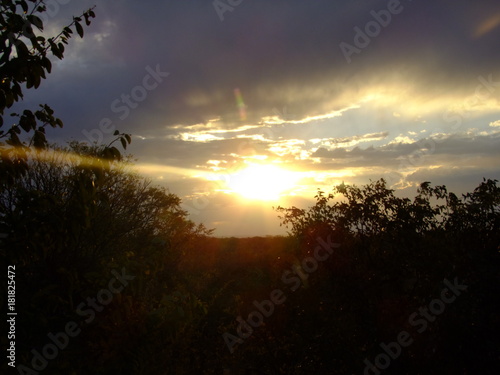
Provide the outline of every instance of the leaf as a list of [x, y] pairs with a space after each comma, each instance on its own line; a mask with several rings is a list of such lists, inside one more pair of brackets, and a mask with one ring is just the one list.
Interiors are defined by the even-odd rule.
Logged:
[[45, 104], [41, 107], [46, 111], [48, 115], [52, 116], [54, 114], [54, 110], [49, 106]]
[[17, 101], [19, 97], [21, 98], [23, 97], [21, 87], [19, 84], [20, 83], [15, 82], [12, 87], [11, 90], [11, 91], [14, 96], [16, 100]]
[[21, 6], [25, 14], [26, 13], [28, 12], [28, 6], [26, 2], [27, 1], [22, 0], [20, 1], [18, 1], [17, 4]]
[[43, 66], [44, 66], [46, 70], [49, 74], [51, 73], [52, 65], [50, 59], [49, 59], [46, 57], [44, 57], [41, 62]]
[[32, 15], [28, 15], [27, 18], [29, 22], [35, 26], [40, 30], [43, 30], [43, 22], [38, 16]]
[[10, 138], [8, 142], [11, 145], [17, 147], [21, 147], [22, 145], [22, 144], [19, 138], [15, 132], [11, 131], [10, 134]]
[[3, 55], [0, 58], [0, 64], [2, 64], [2, 65], [8, 61], [11, 54], [12, 49], [12, 45], [10, 43], [8, 46], [4, 47], [3, 51]]
[[18, 39], [15, 44], [16, 50], [18, 57], [22, 58], [26, 58], [29, 54], [29, 51], [27, 47], [22, 41]]
[[33, 79], [33, 75], [28, 75], [26, 81], [26, 88], [29, 89], [33, 87], [34, 83]]
[[42, 111], [36, 111], [35, 114], [35, 116], [39, 121], [44, 122], [44, 123], [49, 121], [48, 116]]
[[12, 107], [12, 104], [14, 104], [14, 95], [11, 91], [7, 91], [5, 94], [5, 106], [8, 108]]
[[19, 122], [19, 125], [24, 131], [28, 132], [31, 130], [36, 128], [36, 122], [35, 117], [31, 111], [27, 110], [25, 110], [22, 115]]
[[121, 158], [121, 154], [119, 150], [115, 147], [110, 148], [112, 149], [114, 158], [118, 160]]
[[[42, 76], [40, 75], [38, 71], [34, 71], [32, 75], [33, 79], [33, 87], [36, 89], [40, 86], [41, 82], [41, 80]], [[42, 74], [44, 75], [44, 73]], [[46, 77], [42, 77], [44, 78]]]
[[57, 45], [54, 43], [52, 39], [50, 39], [48, 40], [52, 54], [60, 59], [64, 58], [62, 53], [59, 49]]
[[35, 148], [45, 148], [46, 142], [46, 138], [44, 133], [40, 131], [36, 130], [34, 135], [33, 138], [33, 144]]
[[3, 90], [0, 90], [0, 110], [3, 114], [3, 110], [5, 109], [6, 103], [6, 98], [5, 94]]
[[38, 76], [44, 79], [46, 79], [45, 71], [44, 70], [42, 65], [37, 64], [33, 66], [33, 71], [35, 71]]
[[82, 39], [84, 35], [84, 31], [83, 28], [79, 22], [77, 21], [75, 21], [75, 27], [78, 34]]
[[127, 144], [126, 140], [122, 137], [121, 139], [120, 137], [120, 141], [121, 143], [123, 148], [126, 149]]
[[42, 51], [42, 47], [40, 46], [36, 37], [32, 37], [31, 39], [30, 37], [30, 40], [32, 44], [32, 48], [38, 50], [40, 52]]
[[70, 37], [71, 34], [73, 34], [73, 32], [71, 28], [66, 26], [65, 28], [64, 26], [63, 32], [66, 37]]
[[34, 38], [35, 36], [33, 32], [33, 30], [31, 26], [30, 27], [28, 23], [27, 24], [24, 28], [23, 26], [22, 35], [25, 37], [29, 39]]

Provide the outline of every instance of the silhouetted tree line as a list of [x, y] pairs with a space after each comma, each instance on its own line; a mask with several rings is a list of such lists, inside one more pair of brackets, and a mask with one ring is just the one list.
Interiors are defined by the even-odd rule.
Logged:
[[[277, 207], [281, 220], [291, 230], [288, 237], [213, 238], [210, 230], [191, 221], [177, 196], [151, 183], [133, 171], [133, 161], [112, 145], [119, 140], [125, 149], [131, 136], [117, 132], [109, 145], [95, 145], [73, 142], [66, 146], [49, 145], [44, 135], [45, 126], [63, 126], [49, 106], [43, 104], [38, 111], [25, 110], [9, 128], [0, 132], [0, 250], [4, 265], [16, 264], [16, 366], [19, 374], [287, 374], [443, 374], [496, 374], [499, 363], [500, 306], [499, 299], [500, 191], [496, 180], [484, 180], [474, 191], [459, 197], [442, 187], [423, 182], [414, 199], [398, 198], [382, 179], [362, 187], [340, 184], [330, 193], [318, 192], [315, 205], [307, 209]], [[74, 31], [83, 37], [82, 21], [88, 25], [95, 12], [88, 10], [52, 38], [42, 38], [44, 1], [1, 1], [0, 127], [4, 126], [4, 112], [23, 97], [21, 87], [36, 88], [51, 68], [48, 53], [62, 59], [65, 45]], [[235, 332], [256, 308], [254, 302], [268, 300], [274, 289], [282, 289], [286, 298], [230, 353], [222, 335]], [[446, 280], [468, 286], [438, 315], [420, 311], [442, 295]], [[315, 271], [304, 272], [304, 260], [312, 256], [320, 240], [339, 243], [329, 258], [319, 263]], [[385, 345], [397, 341], [403, 330], [414, 340], [394, 355], [386, 369], [375, 368]], [[6, 335], [0, 336], [3, 349], [9, 345]], [[7, 283], [1, 283], [2, 296], [7, 296]], [[293, 275], [295, 289], [287, 284]]]
[[[330, 296], [331, 307], [327, 315], [311, 311], [308, 320], [321, 321], [317, 330], [325, 345], [329, 342], [334, 346], [330, 356], [325, 355], [320, 362], [311, 363], [310, 370], [323, 368], [342, 373], [363, 373], [365, 357], [372, 363], [379, 353], [384, 353], [379, 344], [396, 341], [397, 334], [405, 329], [413, 335], [413, 343], [398, 356], [383, 373], [393, 374], [494, 373], [499, 363], [499, 321], [500, 190], [496, 180], [485, 180], [472, 192], [459, 197], [448, 191], [445, 186], [433, 186], [428, 182], [421, 184], [414, 199], [396, 197], [382, 178], [361, 188], [342, 184], [334, 188], [331, 194], [318, 191], [315, 205], [308, 209], [278, 207], [283, 224], [288, 226], [302, 248], [310, 248], [317, 238], [330, 235], [342, 244], [335, 257], [328, 265], [330, 271], [321, 278], [313, 278], [317, 283], [318, 301]], [[417, 330], [413, 313], [421, 307], [428, 307], [444, 288], [443, 279], [456, 279], [468, 289], [441, 313], [430, 317], [425, 327], [421, 326]], [[372, 369], [369, 374], [378, 373]]]
[[[61, 332], [69, 321], [75, 321], [81, 331], [46, 367], [47, 374], [102, 374], [121, 373], [144, 374], [222, 374], [242, 374], [254, 367], [264, 374], [363, 373], [366, 358], [372, 362], [382, 351], [380, 344], [394, 342], [402, 330], [412, 333], [413, 341], [383, 372], [389, 374], [492, 373], [498, 363], [499, 303], [498, 262], [500, 190], [495, 180], [484, 180], [473, 192], [458, 198], [443, 187], [423, 183], [414, 199], [396, 197], [381, 179], [362, 187], [339, 185], [328, 195], [318, 192], [316, 204], [308, 209], [278, 208], [283, 223], [291, 228], [289, 237], [213, 238], [207, 229], [191, 222], [180, 206], [179, 198], [130, 171], [126, 159], [111, 164], [98, 158], [101, 147], [75, 143], [65, 148], [53, 147], [27, 158], [28, 169], [11, 184], [2, 187], [0, 198], [3, 258], [18, 267], [16, 306], [21, 315], [16, 329], [17, 363], [32, 369], [33, 349], [40, 353], [51, 341], [47, 334]], [[237, 316], [245, 320], [255, 308], [254, 301], [268, 300], [271, 291], [279, 287], [286, 293], [285, 303], [275, 306], [271, 315], [231, 354], [222, 335], [237, 330]], [[408, 317], [440, 296], [444, 278], [468, 286], [466, 290], [440, 314], [428, 321], [422, 334]], [[321, 240], [329, 238], [340, 244], [331, 256], [306, 277], [292, 293], [284, 283], [283, 271], [298, 269]], [[115, 270], [134, 277], [109, 303], [86, 303], [108, 285]], [[95, 318], [81, 312], [93, 308]]]

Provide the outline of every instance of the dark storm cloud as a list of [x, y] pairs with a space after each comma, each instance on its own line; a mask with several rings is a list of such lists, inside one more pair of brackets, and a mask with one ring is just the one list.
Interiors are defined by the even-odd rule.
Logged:
[[[154, 115], [154, 120], [141, 123], [141, 129], [157, 130], [177, 124], [190, 125], [218, 117], [230, 124], [237, 124], [238, 117], [233, 90], [240, 87], [247, 109], [248, 121], [256, 123], [263, 116], [272, 115], [275, 108], [293, 107], [293, 117], [300, 118], [338, 109], [348, 104], [339, 99], [344, 92], [360, 90], [366, 85], [385, 82], [389, 74], [400, 71], [403, 80], [432, 95], [451, 91], [463, 81], [468, 82], [478, 74], [497, 70], [498, 49], [490, 48], [498, 38], [500, 28], [495, 28], [478, 37], [476, 31], [489, 16], [500, 10], [496, 1], [467, 2], [428, 2], [401, 0], [403, 11], [392, 16], [391, 22], [358, 54], [353, 55], [351, 64], [347, 63], [339, 46], [342, 41], [354, 45], [354, 27], [364, 28], [374, 18], [370, 12], [387, 9], [389, 1], [244, 1], [232, 11], [224, 14], [224, 21], [220, 21], [211, 1], [192, 1], [174, 2], [125, 0], [118, 2], [96, 2], [96, 20], [87, 30], [83, 42], [72, 41], [67, 53], [71, 58], [56, 69], [44, 97], [58, 104], [62, 117], [72, 121], [71, 129], [96, 127], [101, 117], [110, 115], [110, 103], [140, 83], [146, 67], [158, 64], [172, 75], [120, 125], [125, 130], [135, 130], [137, 118]], [[94, 2], [82, 1], [61, 6], [61, 13], [53, 19], [60, 23], [71, 14], [77, 14]]]

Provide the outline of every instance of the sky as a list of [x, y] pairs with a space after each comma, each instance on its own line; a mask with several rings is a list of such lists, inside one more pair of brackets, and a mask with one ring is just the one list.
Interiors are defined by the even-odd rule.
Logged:
[[360, 186], [383, 177], [399, 195], [414, 196], [418, 185], [426, 180], [460, 194], [474, 189], [485, 178], [500, 179], [500, 3], [496, 0], [381, 0], [208, 0], [158, 1], [48, 0], [49, 9], [45, 21], [47, 35], [54, 35], [75, 16], [94, 5], [96, 16], [82, 38], [72, 38], [62, 61], [54, 61], [54, 69], [38, 90], [25, 93], [24, 108], [47, 102], [64, 122], [64, 128], [48, 131], [49, 140], [63, 143], [71, 140], [110, 143], [114, 129], [132, 134], [132, 143], [127, 150], [137, 159], [138, 172], [179, 196], [193, 221], [215, 229], [216, 236], [245, 236], [286, 234], [273, 207], [311, 207], [318, 188], [326, 191], [343, 182]]

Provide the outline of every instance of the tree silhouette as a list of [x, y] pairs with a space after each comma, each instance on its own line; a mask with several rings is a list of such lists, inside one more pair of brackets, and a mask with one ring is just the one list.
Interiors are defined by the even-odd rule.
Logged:
[[[340, 184], [328, 196], [320, 190], [316, 196], [316, 204], [308, 209], [277, 207], [282, 223], [291, 229], [291, 235], [298, 239], [299, 249], [309, 249], [318, 237], [331, 236], [342, 245], [329, 267], [331, 274], [315, 287], [324, 295], [330, 295], [335, 302], [326, 307], [337, 316], [331, 321], [325, 321], [323, 327], [327, 337], [342, 337], [344, 347], [348, 342], [350, 362], [338, 358], [337, 368], [343, 368], [342, 373], [361, 372], [363, 360], [380, 352], [380, 342], [390, 342], [399, 331], [410, 330], [407, 317], [420, 306], [427, 306], [439, 292], [444, 279], [457, 278], [468, 286], [469, 295], [446, 310], [446, 316], [436, 320], [389, 369], [387, 373], [410, 374], [424, 373], [433, 374], [448, 372], [493, 373], [498, 363], [498, 341], [495, 337], [500, 333], [498, 322], [500, 253], [500, 188], [495, 180], [485, 180], [471, 193], [458, 197], [444, 186], [432, 186], [428, 181], [421, 184], [414, 199], [396, 197], [382, 179], [362, 187]], [[358, 324], [339, 327], [337, 323], [345, 318]]]
[[[171, 319], [165, 330], [177, 333], [189, 322], [172, 313], [170, 306], [173, 302], [166, 298], [182, 279], [176, 269], [183, 256], [192, 252], [194, 246], [211, 232], [187, 219], [187, 213], [181, 209], [179, 198], [165, 189], [154, 186], [131, 170], [130, 157], [119, 161], [102, 158], [106, 146], [89, 145], [74, 142], [67, 148], [51, 146], [43, 151], [28, 151], [27, 171], [0, 192], [0, 229], [9, 236], [2, 240], [2, 257], [23, 270], [23, 275], [18, 281], [17, 307], [26, 317], [18, 325], [18, 344], [19, 362], [30, 364], [30, 350], [45, 345], [48, 333], [61, 328], [69, 321], [79, 322], [84, 340], [76, 342], [70, 359], [62, 360], [51, 366], [61, 370], [74, 360], [73, 368], [87, 365], [84, 352], [95, 357], [93, 365], [116, 370], [127, 362], [108, 351], [116, 351], [125, 356], [135, 345], [135, 341], [151, 333], [143, 332], [137, 319], [149, 319], [153, 325], [161, 317], [158, 325], [164, 326]], [[78, 305], [88, 297], [94, 295], [110, 281], [110, 270], [124, 268], [138, 280], [131, 284], [94, 324], [87, 327], [77, 313]], [[203, 305], [187, 291], [184, 313], [193, 313], [192, 319], [203, 312]], [[139, 324], [133, 332], [126, 328]], [[128, 340], [121, 341], [128, 331]]]
[[[63, 60], [65, 47], [75, 30], [83, 38], [84, 32], [81, 23], [83, 18], [87, 26], [96, 15], [91, 8], [77, 17], [57, 35], [49, 38], [44, 36], [44, 26], [42, 18], [47, 9], [43, 0], [7, 0], [0, 3], [0, 49], [1, 53], [0, 62], [0, 128], [7, 126], [4, 118], [5, 110], [10, 108], [17, 102], [23, 99], [23, 85], [28, 89], [36, 89], [52, 70], [50, 55]], [[12, 182], [13, 178], [26, 170], [26, 153], [27, 147], [43, 148], [47, 145], [45, 130], [46, 126], [57, 127], [63, 127], [62, 121], [54, 116], [54, 111], [46, 104], [41, 104], [39, 109], [35, 111], [26, 109], [20, 114], [14, 113], [10, 115], [18, 118], [17, 123], [13, 124], [7, 129], [0, 130], [0, 139], [6, 139], [0, 144], [1, 162], [0, 160], [1, 184]], [[30, 137], [28, 141], [23, 141], [22, 136], [23, 132]]]

